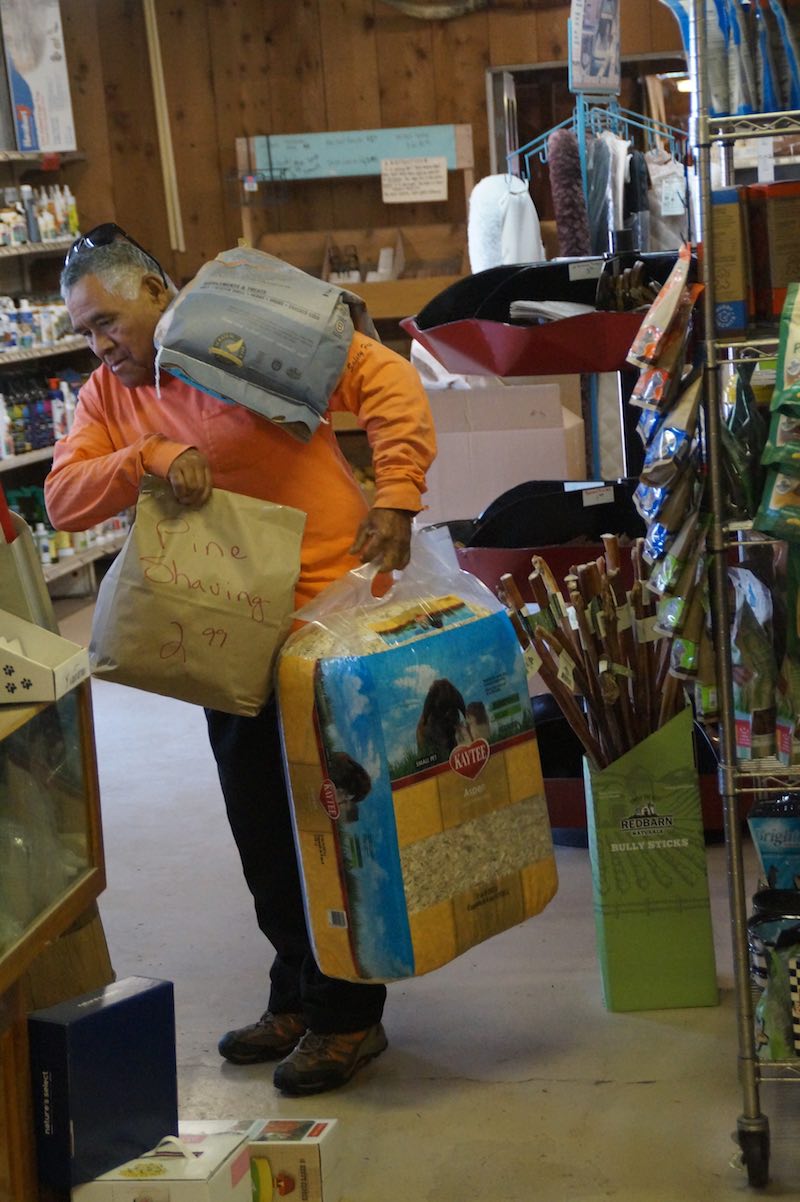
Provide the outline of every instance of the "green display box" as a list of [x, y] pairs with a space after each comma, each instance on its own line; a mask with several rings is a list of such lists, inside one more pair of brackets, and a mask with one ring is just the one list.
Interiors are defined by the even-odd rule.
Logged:
[[584, 762], [584, 781], [598, 951], [605, 1004], [610, 1011], [627, 1011], [716, 1005], [719, 1001], [708, 889], [706, 857], [699, 791], [693, 753], [691, 711], [687, 709], [607, 768], [598, 771]]

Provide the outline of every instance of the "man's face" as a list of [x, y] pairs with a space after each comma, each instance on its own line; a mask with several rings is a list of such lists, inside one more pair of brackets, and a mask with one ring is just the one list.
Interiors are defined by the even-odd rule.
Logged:
[[155, 349], [153, 339], [155, 325], [171, 298], [157, 275], [144, 276], [137, 296], [131, 299], [109, 292], [97, 276], [89, 274], [78, 280], [68, 294], [66, 305], [75, 333], [85, 337], [94, 354], [109, 368], [124, 386], [132, 388], [154, 383]]

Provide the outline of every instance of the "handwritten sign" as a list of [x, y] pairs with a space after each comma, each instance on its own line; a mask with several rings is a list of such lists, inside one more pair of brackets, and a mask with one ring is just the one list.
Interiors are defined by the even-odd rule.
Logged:
[[399, 203], [441, 201], [447, 199], [447, 160], [443, 157], [424, 156], [413, 158], [402, 158], [382, 159], [381, 164], [382, 197], [383, 203]]
[[337, 131], [291, 135], [269, 135], [252, 138], [255, 171], [263, 178], [294, 179], [327, 178], [382, 174], [381, 162], [385, 159], [443, 157], [450, 171], [458, 168], [456, 125], [432, 125], [428, 126], [371, 130]]

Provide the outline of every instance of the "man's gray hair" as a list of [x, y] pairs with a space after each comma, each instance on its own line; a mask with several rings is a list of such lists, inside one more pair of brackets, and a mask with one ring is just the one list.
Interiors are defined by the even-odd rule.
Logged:
[[130, 299], [135, 298], [138, 294], [142, 279], [149, 274], [161, 274], [155, 261], [139, 248], [124, 240], [118, 239], [108, 244], [95, 247], [84, 246], [65, 264], [60, 277], [61, 297], [66, 300], [70, 291], [79, 280], [87, 275], [96, 275], [110, 293]]

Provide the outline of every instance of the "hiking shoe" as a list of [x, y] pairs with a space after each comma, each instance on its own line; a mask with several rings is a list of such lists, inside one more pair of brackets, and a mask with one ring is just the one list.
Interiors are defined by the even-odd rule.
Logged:
[[306, 1023], [301, 1015], [293, 1013], [272, 1014], [268, 1009], [256, 1023], [227, 1032], [218, 1043], [219, 1053], [230, 1062], [236, 1064], [249, 1064], [282, 1059], [288, 1055], [297, 1044], [306, 1029]]
[[273, 1079], [276, 1088], [289, 1095], [302, 1095], [322, 1092], [336, 1088], [349, 1080], [358, 1069], [386, 1049], [388, 1041], [381, 1023], [358, 1032], [319, 1034], [308, 1031], [289, 1055], [276, 1067]]

